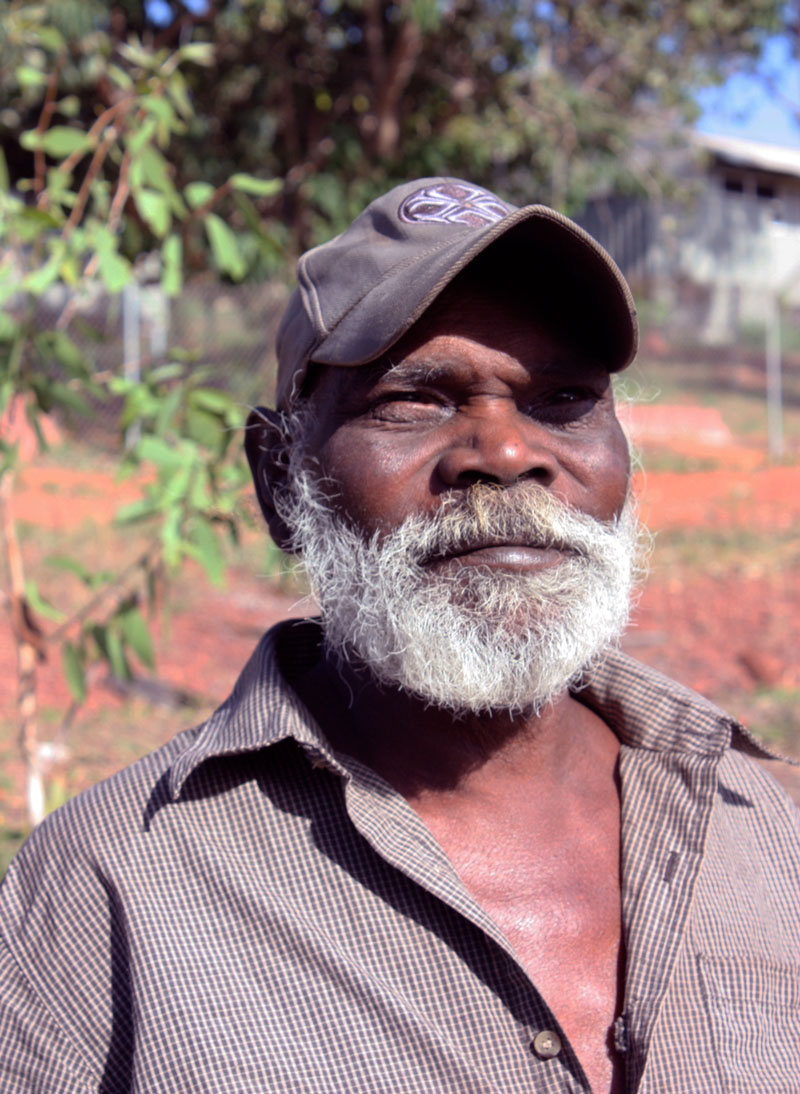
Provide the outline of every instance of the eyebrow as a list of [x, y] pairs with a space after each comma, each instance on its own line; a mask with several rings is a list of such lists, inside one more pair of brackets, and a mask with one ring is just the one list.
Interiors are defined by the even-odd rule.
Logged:
[[[384, 359], [371, 363], [364, 367], [359, 388], [366, 389], [385, 382], [391, 384], [425, 385], [453, 379], [457, 363], [434, 363], [423, 360], [411, 362], [404, 360], [393, 363], [388, 355]], [[552, 379], [576, 366], [591, 373], [608, 373], [607, 368], [594, 359], [588, 358], [577, 359], [572, 357], [566, 357], [559, 359], [550, 358], [539, 362], [538, 368], [543, 378]]]
[[396, 364], [392, 364], [375, 380], [380, 381], [415, 383], [430, 383], [447, 376], [451, 371], [447, 366], [430, 364], [423, 362], [417, 362], [409, 363], [404, 360]]

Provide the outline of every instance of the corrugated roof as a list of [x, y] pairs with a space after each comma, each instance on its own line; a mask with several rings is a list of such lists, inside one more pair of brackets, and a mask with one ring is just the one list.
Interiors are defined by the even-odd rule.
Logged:
[[728, 163], [748, 167], [800, 177], [800, 148], [769, 144], [738, 138], [715, 136], [704, 134], [695, 134], [694, 139], [704, 149]]

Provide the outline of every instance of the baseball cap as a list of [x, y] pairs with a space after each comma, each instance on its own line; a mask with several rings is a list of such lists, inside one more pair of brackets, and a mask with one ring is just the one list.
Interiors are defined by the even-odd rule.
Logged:
[[411, 328], [447, 285], [477, 257], [502, 240], [498, 262], [513, 259], [521, 280], [530, 275], [532, 293], [546, 283], [550, 298], [556, 290], [576, 322], [586, 321], [592, 345], [611, 372], [625, 368], [636, 354], [638, 335], [635, 305], [625, 278], [610, 256], [589, 234], [568, 218], [545, 205], [512, 206], [484, 188], [463, 180], [443, 177], [418, 179], [398, 186], [371, 202], [343, 233], [300, 256], [297, 269], [297, 285], [284, 312], [277, 335], [277, 406], [284, 409], [301, 390], [310, 362], [342, 366], [361, 366], [381, 356]]

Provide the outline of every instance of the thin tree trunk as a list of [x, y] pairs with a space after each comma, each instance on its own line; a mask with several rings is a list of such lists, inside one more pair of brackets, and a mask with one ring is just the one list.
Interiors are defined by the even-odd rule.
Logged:
[[25, 765], [26, 775], [26, 801], [31, 825], [38, 824], [44, 817], [45, 801], [42, 757], [38, 739], [36, 673], [37, 661], [40, 655], [39, 637], [31, 620], [25, 597], [25, 584], [23, 563], [13, 515], [13, 472], [7, 471], [0, 478], [0, 525], [9, 579], [9, 604], [13, 629], [17, 646], [18, 685], [19, 745]]

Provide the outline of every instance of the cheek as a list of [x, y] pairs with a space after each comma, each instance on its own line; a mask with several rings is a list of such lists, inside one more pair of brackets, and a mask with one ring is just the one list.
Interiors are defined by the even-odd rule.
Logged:
[[323, 487], [336, 511], [352, 519], [368, 533], [393, 528], [410, 514], [427, 508], [433, 500], [429, 491], [430, 473], [423, 460], [410, 460], [398, 445], [383, 441], [376, 442], [361, 435], [354, 437], [345, 428], [332, 435], [319, 451], [319, 463], [325, 479]]
[[599, 519], [608, 520], [619, 514], [627, 499], [630, 483], [630, 455], [628, 442], [620, 426], [616, 422], [612, 434], [596, 453], [593, 477], [594, 489], [598, 502], [598, 510], [595, 514]]

